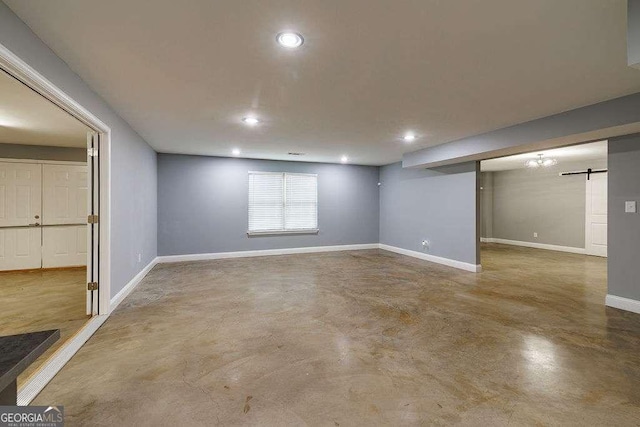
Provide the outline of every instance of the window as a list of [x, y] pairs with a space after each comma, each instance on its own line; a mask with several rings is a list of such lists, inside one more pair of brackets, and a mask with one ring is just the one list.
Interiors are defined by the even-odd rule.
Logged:
[[249, 234], [265, 234], [318, 232], [317, 216], [317, 175], [310, 174], [261, 172], [249, 172]]

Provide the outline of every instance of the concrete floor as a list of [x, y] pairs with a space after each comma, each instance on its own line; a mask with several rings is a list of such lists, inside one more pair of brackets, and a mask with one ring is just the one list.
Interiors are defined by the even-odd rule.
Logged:
[[35, 270], [11, 272], [0, 272], [0, 336], [54, 329], [61, 329], [61, 338], [18, 377], [18, 383], [19, 387], [69, 338], [81, 329], [89, 319], [86, 313], [86, 268], [57, 269], [55, 270]]
[[637, 425], [640, 421], [640, 316], [604, 307], [606, 260], [594, 257], [488, 244], [483, 252], [484, 273], [474, 274], [378, 250], [236, 259], [157, 265], [135, 291], [34, 401], [34, 405], [64, 404], [68, 425], [309, 425], [336, 426], [367, 425]]

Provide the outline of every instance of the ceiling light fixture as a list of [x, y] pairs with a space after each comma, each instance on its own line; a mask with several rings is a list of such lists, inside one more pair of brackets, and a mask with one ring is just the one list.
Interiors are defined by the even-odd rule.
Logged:
[[346, 155], [343, 155], [341, 158], [341, 162], [343, 163], [347, 163], [349, 159], [348, 158]]
[[557, 160], [553, 158], [544, 158], [544, 154], [538, 154], [538, 157], [536, 159], [532, 159], [528, 160], [525, 162], [525, 166], [529, 168], [548, 167], [552, 166], [557, 164]]
[[252, 116], [247, 116], [242, 119], [242, 121], [246, 124], [250, 126], [254, 126], [258, 124], [261, 121], [257, 118]]
[[232, 154], [235, 156], [239, 156], [241, 152], [240, 149], [236, 148], [235, 147], [232, 151]]
[[416, 135], [410, 132], [407, 132], [403, 137], [404, 141], [409, 142], [411, 142], [415, 140], [416, 139]]
[[277, 35], [276, 40], [280, 46], [290, 49], [294, 49], [300, 47], [304, 43], [304, 39], [301, 34], [293, 32], [282, 32]]

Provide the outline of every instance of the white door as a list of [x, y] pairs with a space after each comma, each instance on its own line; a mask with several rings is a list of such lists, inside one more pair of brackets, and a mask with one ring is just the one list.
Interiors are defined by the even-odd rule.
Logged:
[[0, 271], [32, 269], [37, 269], [41, 268], [41, 229], [36, 227], [15, 227], [11, 228], [0, 228]]
[[607, 256], [607, 173], [598, 173], [589, 175], [586, 184], [586, 217], [585, 240], [585, 247], [587, 255]]
[[44, 184], [43, 193], [43, 225], [79, 224], [86, 224], [87, 216], [87, 203], [88, 185], [87, 166], [83, 165], [44, 164], [43, 169]]
[[0, 162], [0, 270], [9, 270], [41, 268], [41, 241], [39, 224], [41, 213], [41, 166], [37, 164]]
[[78, 266], [87, 266], [87, 225], [88, 183], [87, 166], [81, 165], [44, 164], [43, 169], [43, 208], [42, 263], [44, 268]]
[[87, 225], [72, 225], [70, 226], [62, 226], [44, 227], [42, 237], [42, 264], [43, 268], [49, 268], [79, 266], [83, 266], [87, 265]]

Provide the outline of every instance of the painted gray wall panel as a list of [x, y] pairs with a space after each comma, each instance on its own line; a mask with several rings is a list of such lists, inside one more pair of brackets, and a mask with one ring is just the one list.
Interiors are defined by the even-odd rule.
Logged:
[[[512, 126], [405, 154], [403, 160], [403, 167], [431, 167], [443, 164], [451, 164], [473, 160], [480, 160], [555, 146], [555, 143], [548, 143], [570, 136], [630, 125], [636, 126], [640, 121], [640, 93], [630, 95]], [[603, 140], [613, 135], [624, 135], [618, 128], [616, 133], [611, 130], [600, 136]]]
[[640, 207], [640, 133], [629, 136], [616, 138], [609, 141], [608, 211], [608, 294], [629, 298], [640, 301], [640, 213], [625, 213], [624, 205], [625, 201], [636, 201]]
[[87, 152], [86, 148], [57, 147], [49, 146], [24, 145], [16, 144], [10, 144], [0, 143], [0, 158], [21, 159], [44, 160], [67, 161], [72, 161], [87, 162]]
[[640, 0], [627, 0], [627, 47], [628, 65], [636, 67], [640, 66]]
[[[156, 185], [157, 175], [155, 151], [99, 96], [37, 37], [5, 4], [0, 1], [0, 42], [54, 84], [108, 125], [112, 131], [112, 168], [111, 269], [111, 296], [115, 295], [145, 266], [156, 257], [157, 249], [157, 196]], [[138, 253], [143, 254], [140, 262], [137, 258]]]
[[[477, 206], [476, 191], [477, 179], [476, 162], [467, 163], [430, 170], [422, 169], [403, 169], [401, 163], [397, 163], [381, 167], [380, 174], [381, 187], [380, 192], [380, 243], [473, 264], [479, 264], [477, 249], [477, 223], [476, 212]], [[421, 243], [424, 238], [430, 241], [430, 249], [424, 252]]]
[[481, 237], [488, 238], [493, 237], [493, 172], [483, 172], [481, 175], [481, 203], [480, 207], [481, 217]]
[[[523, 169], [493, 172], [493, 237], [503, 239], [581, 248], [585, 248], [585, 229], [586, 175], [559, 176], [559, 172], [568, 171], [607, 168], [606, 159], [580, 162], [562, 162], [553, 167], [542, 169]], [[538, 232], [538, 238], [533, 237], [534, 232]]]
[[[158, 154], [158, 234], [160, 255], [174, 255], [304, 247], [376, 243], [379, 239], [379, 210], [378, 167], [211, 157], [165, 154]], [[298, 172], [318, 174], [318, 219], [320, 232], [316, 235], [288, 235], [248, 237], [248, 171]]]

